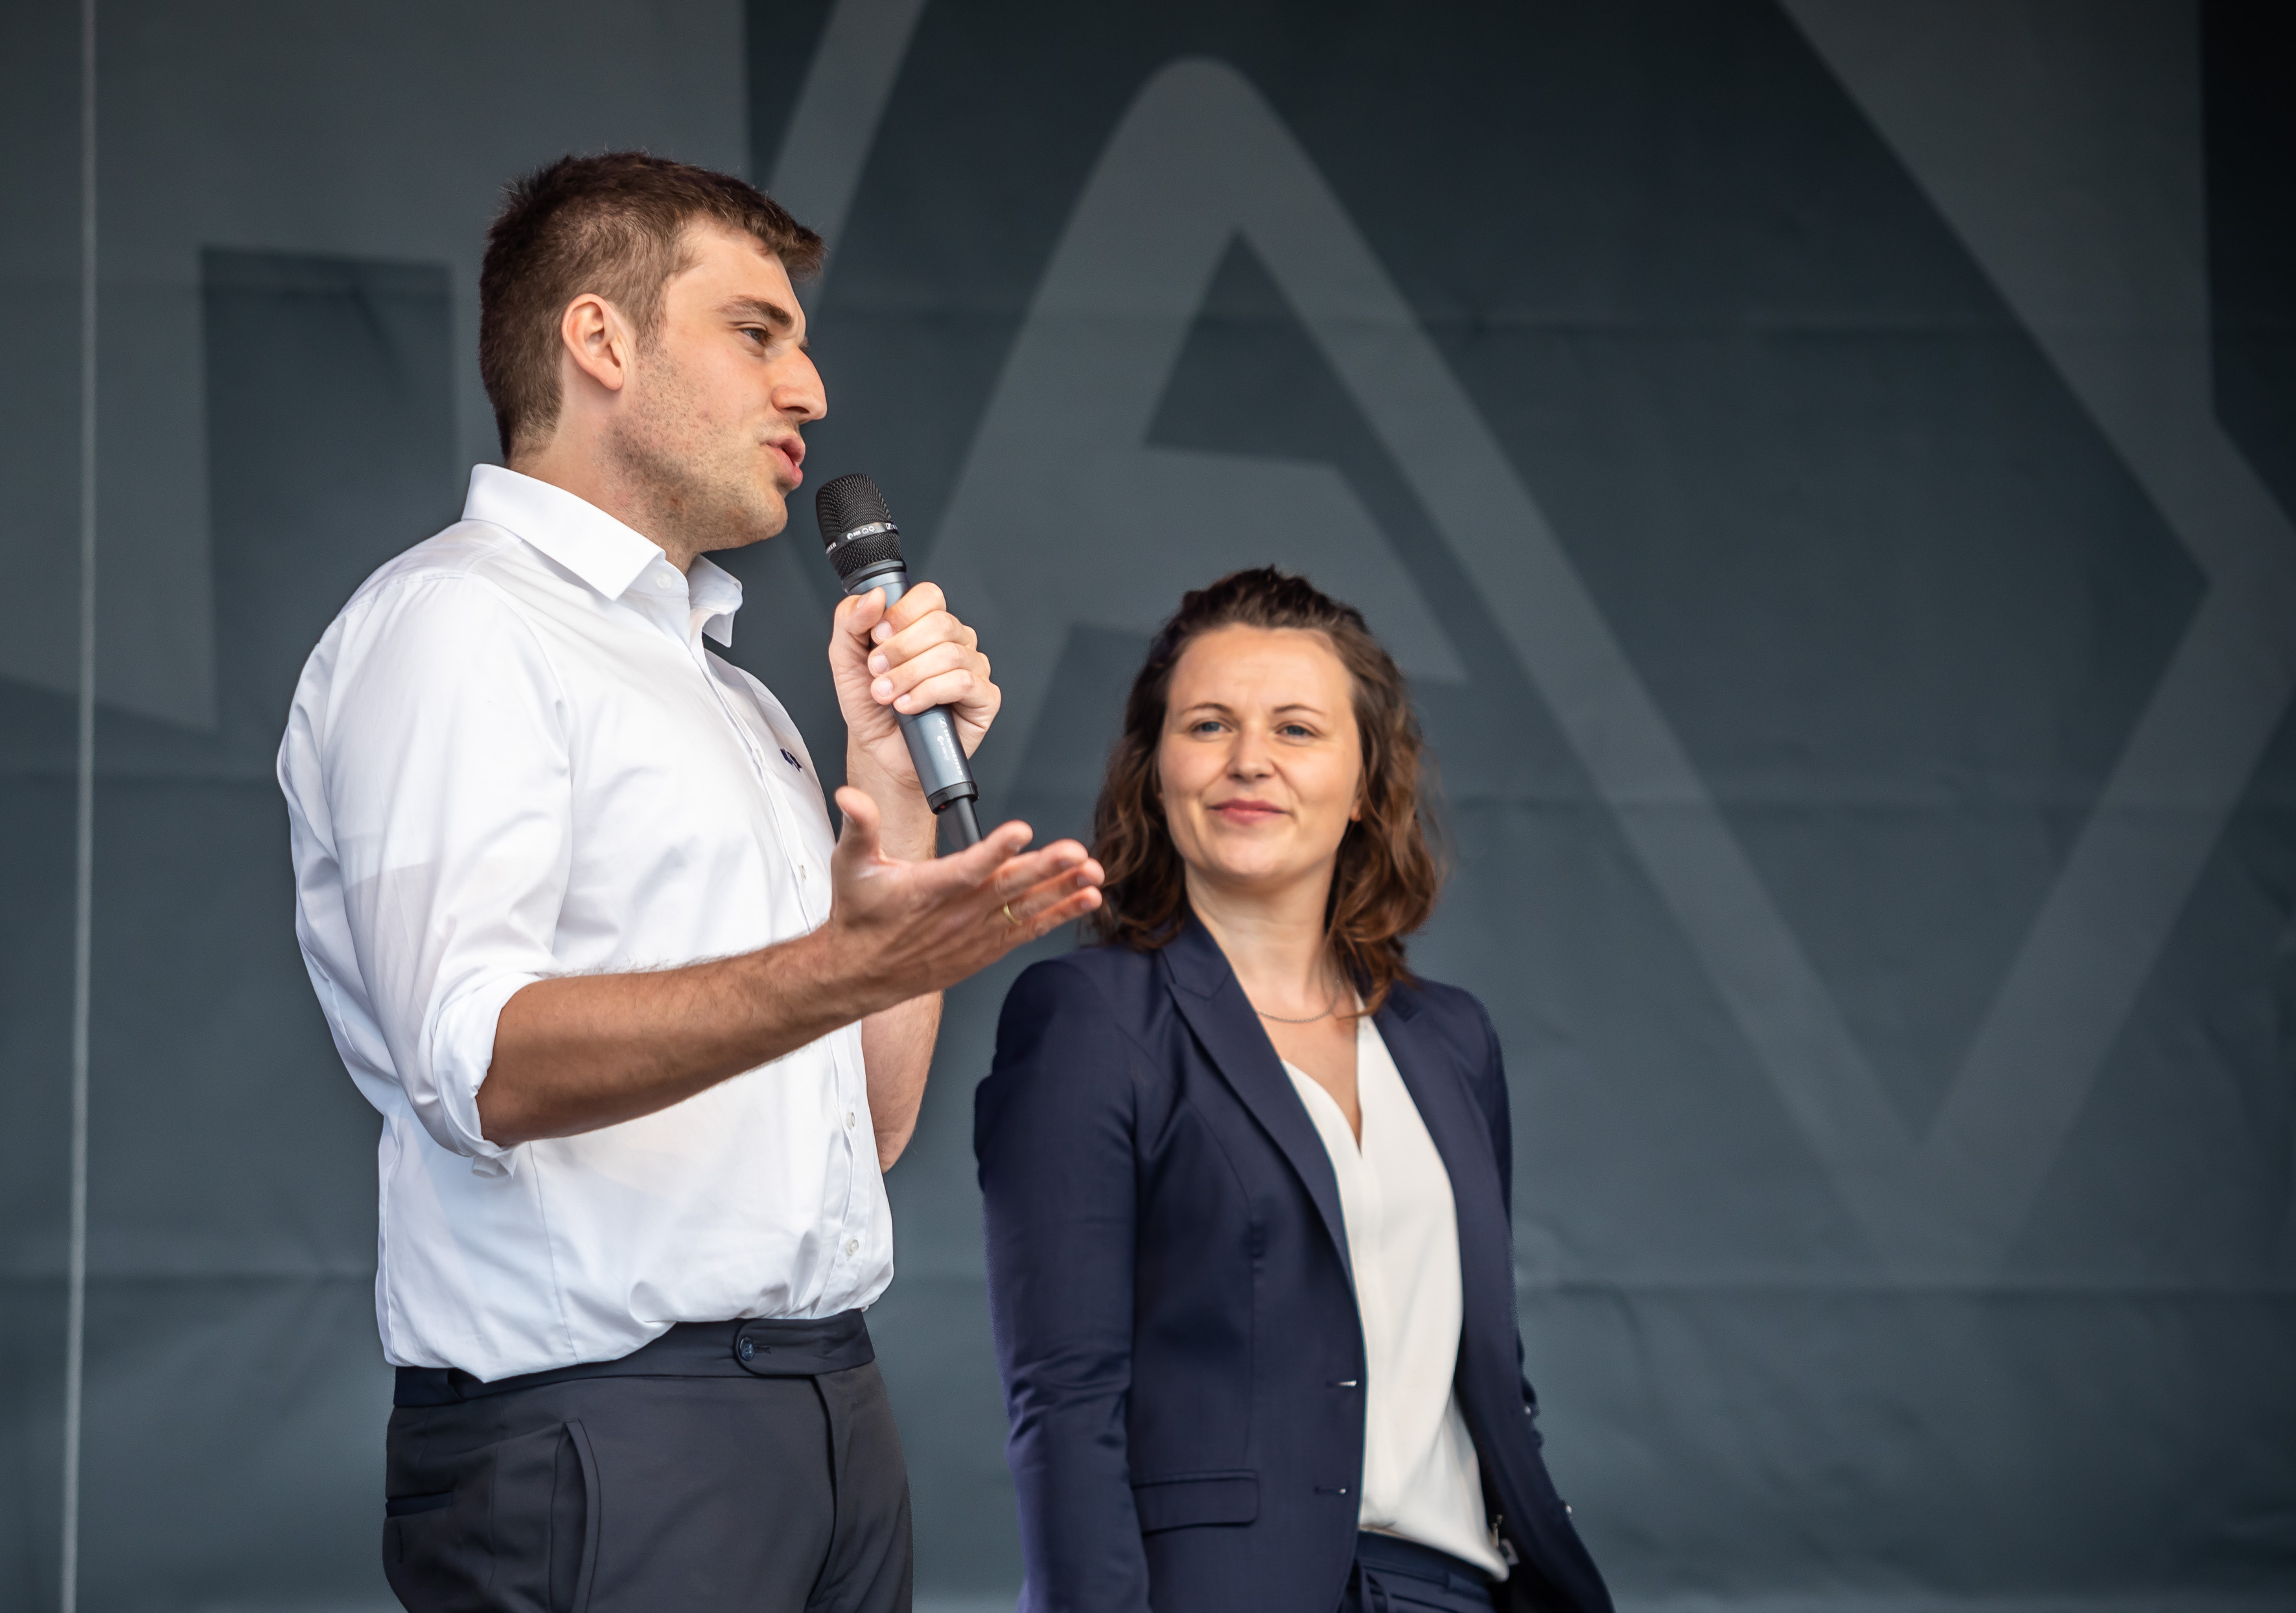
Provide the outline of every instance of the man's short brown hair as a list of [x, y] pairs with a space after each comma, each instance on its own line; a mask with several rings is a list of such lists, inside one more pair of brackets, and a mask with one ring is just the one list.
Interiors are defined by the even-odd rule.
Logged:
[[659, 330], [667, 281], [691, 263], [684, 252], [684, 232], [695, 222], [714, 223], [750, 236], [798, 281], [819, 271], [823, 240], [762, 192], [738, 177], [635, 151], [562, 159], [512, 182], [489, 232], [480, 276], [480, 364], [505, 458], [547, 438], [561, 406], [560, 326], [566, 307], [576, 297], [594, 292], [628, 318], [643, 342]]

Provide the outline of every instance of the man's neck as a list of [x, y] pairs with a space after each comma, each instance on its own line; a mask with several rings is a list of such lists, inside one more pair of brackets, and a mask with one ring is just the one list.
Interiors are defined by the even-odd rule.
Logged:
[[647, 487], [620, 471], [611, 454], [582, 453], [556, 439], [542, 449], [512, 454], [507, 469], [567, 491], [616, 520], [662, 550], [668, 561], [682, 573], [688, 573], [701, 548], [678, 543], [676, 516], [661, 509]]

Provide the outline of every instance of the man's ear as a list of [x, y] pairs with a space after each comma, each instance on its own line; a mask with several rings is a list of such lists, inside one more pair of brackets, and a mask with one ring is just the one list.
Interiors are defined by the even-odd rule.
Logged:
[[617, 309], [596, 293], [585, 293], [573, 299], [562, 313], [560, 332], [563, 352], [580, 373], [605, 390], [618, 392], [625, 386], [635, 346], [628, 326]]

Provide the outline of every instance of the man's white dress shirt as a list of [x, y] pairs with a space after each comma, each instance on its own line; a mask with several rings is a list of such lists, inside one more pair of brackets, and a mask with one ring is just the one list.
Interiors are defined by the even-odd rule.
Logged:
[[1472, 1563], [1497, 1579], [1508, 1575], [1488, 1526], [1476, 1453], [1453, 1392], [1464, 1314], [1456, 1210], [1447, 1168], [1374, 1022], [1367, 1015], [1357, 1021], [1357, 1084], [1362, 1126], [1360, 1144], [1338, 1103], [1320, 1084], [1287, 1060], [1285, 1067], [1332, 1160], [1337, 1181], [1365, 1349], [1365, 1432], [1358, 1527], [1415, 1541]]
[[484, 1380], [625, 1355], [681, 1321], [825, 1316], [875, 1300], [892, 1275], [890, 1218], [867, 1104], [857, 1025], [650, 1116], [580, 1135], [501, 1149], [481, 1135], [476, 1103], [504, 1002], [545, 976], [660, 969], [748, 951], [808, 933], [828, 918], [832, 828], [808, 751], [782, 706], [760, 683], [708, 651], [704, 635], [727, 644], [741, 585], [704, 559], [682, 576], [655, 544], [570, 492], [484, 464], [474, 469], [463, 520], [382, 567], [347, 602], [306, 663], [278, 758], [297, 872], [297, 934], [317, 995], [348, 1073], [381, 1116], [377, 1311], [386, 1356], [393, 1364], [459, 1367]]

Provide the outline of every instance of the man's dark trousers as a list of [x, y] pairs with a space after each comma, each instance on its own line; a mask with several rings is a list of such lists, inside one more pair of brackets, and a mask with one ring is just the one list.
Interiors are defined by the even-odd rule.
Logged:
[[908, 1613], [913, 1562], [906, 1473], [887, 1396], [858, 1311], [824, 1320], [682, 1324], [623, 1360], [482, 1384], [458, 1371], [401, 1368], [389, 1437], [383, 1552], [390, 1585], [413, 1613]]

